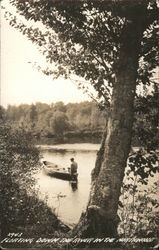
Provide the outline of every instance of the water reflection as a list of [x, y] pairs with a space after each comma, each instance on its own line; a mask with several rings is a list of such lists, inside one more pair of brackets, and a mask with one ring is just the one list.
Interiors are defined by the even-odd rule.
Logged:
[[[71, 225], [77, 223], [80, 217], [81, 213], [86, 207], [88, 199], [90, 189], [91, 177], [91, 172], [94, 167], [96, 156], [97, 149], [99, 148], [99, 145], [87, 144], [66, 144], [64, 145], [56, 145], [55, 151], [53, 146], [49, 146], [52, 148], [48, 148], [46, 144], [42, 149], [41, 152], [44, 158], [42, 159], [45, 160], [50, 161], [60, 165], [66, 168], [70, 167], [70, 158], [73, 157], [78, 164], [78, 182], [71, 182], [62, 180], [47, 176], [42, 170], [37, 176], [38, 180], [39, 190], [40, 190], [39, 197], [44, 200], [47, 195], [47, 203], [49, 207], [51, 207], [66, 224]], [[64, 147], [65, 150], [61, 151], [56, 149], [61, 148]]]
[[70, 184], [73, 192], [77, 190], [78, 188], [78, 181], [73, 181], [75, 182], [70, 181]]

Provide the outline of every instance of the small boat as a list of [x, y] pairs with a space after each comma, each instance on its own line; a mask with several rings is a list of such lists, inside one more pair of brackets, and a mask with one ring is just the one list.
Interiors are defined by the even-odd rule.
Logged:
[[45, 173], [46, 174], [50, 176], [64, 180], [75, 181], [77, 181], [78, 174], [77, 173], [73, 175], [71, 175], [70, 168], [67, 169], [60, 166], [54, 163], [47, 161], [43, 161], [43, 170]]

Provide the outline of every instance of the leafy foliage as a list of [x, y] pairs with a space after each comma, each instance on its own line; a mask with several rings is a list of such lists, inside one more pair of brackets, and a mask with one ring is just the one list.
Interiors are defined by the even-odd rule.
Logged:
[[159, 234], [158, 228], [159, 220], [158, 214], [159, 208], [157, 193], [159, 183], [158, 182], [158, 175], [155, 175], [155, 178], [149, 177], [149, 183], [151, 183], [148, 188], [146, 185], [148, 184], [142, 182], [142, 176], [138, 175], [138, 176], [131, 174], [131, 176], [128, 169], [127, 174], [129, 175], [125, 179], [123, 186], [119, 204], [119, 208], [118, 212], [121, 219], [118, 230], [120, 236], [125, 238], [127, 237], [131, 238], [135, 237], [140, 238], [145, 237], [149, 237], [153, 239], [157, 239]]
[[13, 232], [18, 232], [22, 233], [27, 237], [47, 235], [47, 236], [53, 233], [57, 228], [60, 230], [60, 224], [58, 219], [46, 205], [44, 202], [38, 200], [37, 195], [37, 191], [35, 191], [35, 180], [33, 177], [39, 167], [39, 151], [34, 147], [32, 143], [32, 139], [31, 135], [26, 132], [21, 128], [19, 130], [15, 130], [10, 127], [5, 120], [5, 114], [3, 109], [1, 109], [0, 130], [0, 160], [1, 166], [0, 173], [1, 177], [0, 188], [0, 200], [1, 228], [3, 229], [1, 232], [1, 239], [7, 236], [8, 233]]
[[64, 132], [68, 130], [69, 126], [68, 122], [67, 117], [63, 112], [57, 112], [57, 110], [54, 114], [54, 115], [50, 122], [52, 124], [50, 124], [53, 130], [53, 131], [57, 136], [58, 137], [63, 137]]
[[141, 96], [137, 98], [136, 97], [135, 106], [135, 115], [134, 132], [134, 136], [136, 136], [141, 147], [143, 147], [149, 152], [156, 149], [159, 145], [158, 136], [158, 127], [159, 121], [158, 110], [159, 94], [158, 87], [156, 86], [153, 93], [145, 96]]
[[[6, 111], [7, 119], [11, 122], [13, 126], [17, 128], [23, 126], [26, 130], [35, 135], [44, 136], [54, 136], [56, 137], [65, 135], [71, 133], [75, 135], [81, 133], [81, 134], [87, 131], [91, 134], [92, 133], [102, 133], [105, 125], [105, 121], [104, 112], [98, 110], [95, 103], [91, 102], [85, 102], [77, 104], [78, 103], [70, 103], [65, 106], [62, 102], [58, 102], [50, 105], [42, 103], [36, 103], [33, 107], [33, 105], [25, 105], [23, 104], [17, 107], [9, 105]], [[35, 115], [33, 117], [33, 109], [34, 106], [34, 111]]]
[[158, 65], [158, 37], [157, 33], [158, 27], [157, 22], [158, 10], [156, 1], [140, 1], [136, 2], [132, 1], [108, 1], [77, 1], [51, 1], [47, 0], [43, 1], [28, 1], [10, 0], [11, 4], [16, 7], [20, 15], [23, 15], [27, 20], [32, 20], [36, 22], [42, 22], [44, 26], [44, 31], [37, 27], [29, 27], [24, 23], [18, 22], [17, 18], [10, 13], [6, 13], [11, 25], [25, 34], [33, 43], [37, 44], [42, 53], [45, 55], [47, 61], [52, 65], [47, 69], [42, 71], [47, 74], [52, 74], [57, 78], [60, 74], [68, 78], [70, 74], [74, 74], [85, 79], [94, 87], [98, 94], [100, 102], [109, 105], [111, 94], [110, 86], [112, 88], [116, 81], [116, 71], [117, 73], [120, 57], [120, 49], [124, 39], [122, 31], [126, 26], [128, 22], [143, 17], [142, 26], [146, 28], [141, 42], [138, 73], [137, 80], [138, 84], [150, 85], [154, 70]]

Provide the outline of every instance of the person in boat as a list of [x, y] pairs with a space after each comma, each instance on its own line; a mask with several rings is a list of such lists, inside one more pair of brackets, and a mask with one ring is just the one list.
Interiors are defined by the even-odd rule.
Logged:
[[78, 164], [75, 162], [74, 158], [72, 158], [70, 159], [71, 163], [71, 175], [73, 178], [77, 178], [77, 172]]

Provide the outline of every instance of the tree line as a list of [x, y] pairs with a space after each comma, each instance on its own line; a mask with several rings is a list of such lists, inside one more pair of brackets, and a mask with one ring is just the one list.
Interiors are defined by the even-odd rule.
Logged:
[[71, 137], [71, 136], [90, 135], [95, 136], [102, 135], [105, 125], [105, 111], [100, 111], [96, 104], [97, 103], [85, 101], [80, 103], [70, 103], [65, 105], [63, 102], [52, 103], [51, 105], [44, 103], [39, 102], [35, 104], [22, 104], [18, 106], [10, 105], [7, 107], [6, 112], [7, 119], [11, 122], [13, 127], [17, 128], [23, 126], [26, 130], [31, 132], [35, 135], [39, 137], [56, 137], [61, 138], [65, 135]]

